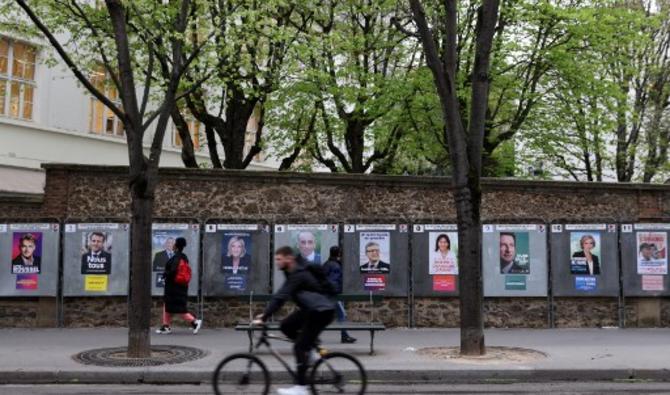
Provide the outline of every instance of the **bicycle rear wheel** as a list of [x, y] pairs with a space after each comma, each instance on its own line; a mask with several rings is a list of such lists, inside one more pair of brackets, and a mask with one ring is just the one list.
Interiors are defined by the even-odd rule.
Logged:
[[217, 367], [214, 373], [213, 382], [214, 391], [216, 395], [229, 394], [261, 394], [265, 395], [269, 393], [270, 383], [270, 378], [268, 370], [262, 361], [252, 354], [241, 353], [231, 355], [222, 360]]
[[365, 393], [367, 383], [367, 379], [365, 371], [362, 365], [357, 359], [350, 355], [338, 352], [333, 352], [325, 355], [315, 363], [310, 376], [310, 385], [314, 394], [354, 394], [361, 395]]

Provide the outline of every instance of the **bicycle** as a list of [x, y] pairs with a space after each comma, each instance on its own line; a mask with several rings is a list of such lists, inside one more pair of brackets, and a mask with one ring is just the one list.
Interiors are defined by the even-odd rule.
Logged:
[[[213, 380], [215, 395], [221, 395], [228, 392], [222, 392], [220, 386], [234, 387], [230, 393], [241, 394], [269, 394], [271, 379], [269, 372], [265, 364], [255, 353], [264, 345], [270, 352], [283, 366], [292, 378], [296, 379], [297, 374], [272, 346], [269, 340], [293, 341], [285, 337], [273, 335], [269, 333], [266, 325], [261, 325], [262, 332], [252, 352], [232, 354], [223, 359], [218, 365], [214, 373]], [[319, 357], [313, 364], [308, 374], [308, 384], [313, 394], [365, 394], [367, 383], [366, 373], [361, 363], [354, 357], [348, 354], [340, 352], [329, 352], [317, 346]]]

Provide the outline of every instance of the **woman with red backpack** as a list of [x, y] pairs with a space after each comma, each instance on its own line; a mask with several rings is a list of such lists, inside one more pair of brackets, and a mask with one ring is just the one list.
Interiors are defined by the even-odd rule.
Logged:
[[175, 253], [168, 261], [165, 266], [164, 279], [165, 277], [164, 298], [164, 304], [162, 320], [162, 326], [155, 332], [159, 334], [167, 334], [171, 333], [171, 322], [172, 314], [179, 314], [185, 320], [191, 323], [193, 334], [197, 334], [202, 325], [202, 320], [197, 318], [189, 312], [187, 307], [188, 299], [188, 286], [191, 279], [191, 270], [189, 264], [188, 257], [182, 252], [187, 243], [184, 238], [180, 237], [176, 239], [174, 246]]

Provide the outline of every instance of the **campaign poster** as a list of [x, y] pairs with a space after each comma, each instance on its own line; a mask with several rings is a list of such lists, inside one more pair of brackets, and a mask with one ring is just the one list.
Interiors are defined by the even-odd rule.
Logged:
[[84, 275], [84, 290], [87, 292], [107, 292], [108, 288], [108, 275]]
[[642, 291], [664, 291], [664, 276], [658, 275], [642, 275]]
[[429, 232], [429, 275], [458, 275], [458, 236], [457, 232]]
[[323, 264], [328, 257], [321, 257], [322, 232], [304, 229], [302, 230], [290, 230], [289, 235], [291, 242], [291, 246], [295, 248], [295, 249], [305, 261], [315, 264]]
[[247, 275], [224, 275], [224, 285], [225, 289], [233, 291], [247, 291]]
[[389, 274], [391, 265], [390, 256], [390, 232], [383, 232], [375, 231], [373, 232], [360, 232], [360, 239], [359, 252], [360, 260], [359, 267], [361, 273], [376, 274]]
[[245, 275], [248, 274], [252, 258], [251, 254], [253, 250], [252, 245], [252, 238], [250, 233], [244, 232], [227, 232], [223, 234], [223, 242], [221, 266], [221, 271], [225, 274]]
[[158, 288], [164, 288], [165, 286], [165, 273], [163, 272], [158, 272], [155, 277], [155, 287]]
[[501, 231], [498, 236], [499, 240], [500, 274], [530, 274], [530, 263], [529, 232], [511, 232]]
[[[42, 245], [42, 232], [14, 232], [12, 237], [11, 274], [41, 274]], [[17, 281], [17, 289], [35, 289], [33, 288], [18, 288], [19, 285]]]
[[575, 276], [575, 289], [579, 291], [589, 292], [597, 290], [597, 278], [592, 276]]
[[570, 268], [571, 274], [582, 275], [600, 275], [602, 270], [602, 264], [599, 260], [601, 253], [600, 249], [601, 243], [601, 239], [600, 232], [571, 232], [570, 237]]
[[252, 245], [252, 235], [248, 232], [225, 232], [223, 235], [222, 255], [221, 260], [220, 269], [224, 276], [224, 285], [227, 290], [245, 291], [247, 288], [247, 280], [251, 266], [253, 246]]
[[112, 258], [112, 241], [113, 236], [112, 232], [94, 231], [82, 233], [81, 256], [81, 275], [98, 274], [111, 274]]
[[16, 279], [16, 290], [38, 290], [38, 278], [39, 278], [38, 274], [17, 274]]
[[456, 275], [432, 275], [433, 287], [433, 291], [440, 292], [456, 292]]
[[505, 290], [516, 291], [527, 291], [527, 276], [523, 275], [505, 275]]
[[[178, 237], [181, 237], [183, 232], [179, 230], [157, 229], [152, 230], [152, 253], [153, 257], [152, 262], [152, 271], [160, 273], [164, 272], [166, 263], [173, 255], [175, 242]], [[160, 276], [156, 276], [158, 279]]]
[[363, 283], [365, 291], [372, 291], [372, 292], [385, 290], [386, 282], [386, 276], [377, 274], [363, 275]]
[[637, 232], [637, 273], [641, 275], [651, 274], [662, 275], [668, 274], [667, 255], [667, 232]]

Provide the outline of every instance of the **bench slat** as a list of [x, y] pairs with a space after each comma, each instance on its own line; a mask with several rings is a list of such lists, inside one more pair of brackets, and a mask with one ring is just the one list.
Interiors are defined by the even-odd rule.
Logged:
[[[386, 329], [385, 325], [381, 323], [335, 323], [337, 324], [332, 324], [325, 328], [326, 331], [331, 330], [350, 330], [355, 331], [359, 330], [366, 331], [372, 330], [377, 331], [382, 331]], [[258, 326], [254, 326], [247, 324], [239, 324], [235, 326], [235, 330], [240, 331], [249, 331], [247, 330], [258, 331], [262, 328]], [[266, 323], [268, 330], [279, 330], [279, 323]]]
[[[369, 323], [334, 323], [325, 328], [324, 331], [339, 331], [343, 330], [352, 331], [366, 331], [370, 332], [370, 355], [374, 355], [374, 336], [376, 331], [384, 331], [386, 328], [383, 323], [375, 322]], [[249, 352], [252, 352], [253, 348], [253, 332], [262, 330], [262, 327], [249, 324], [251, 323], [240, 323], [235, 326], [235, 331], [246, 331], [249, 338]], [[277, 322], [272, 322], [270, 323], [266, 323], [267, 330], [274, 331], [278, 331], [281, 325]]]

